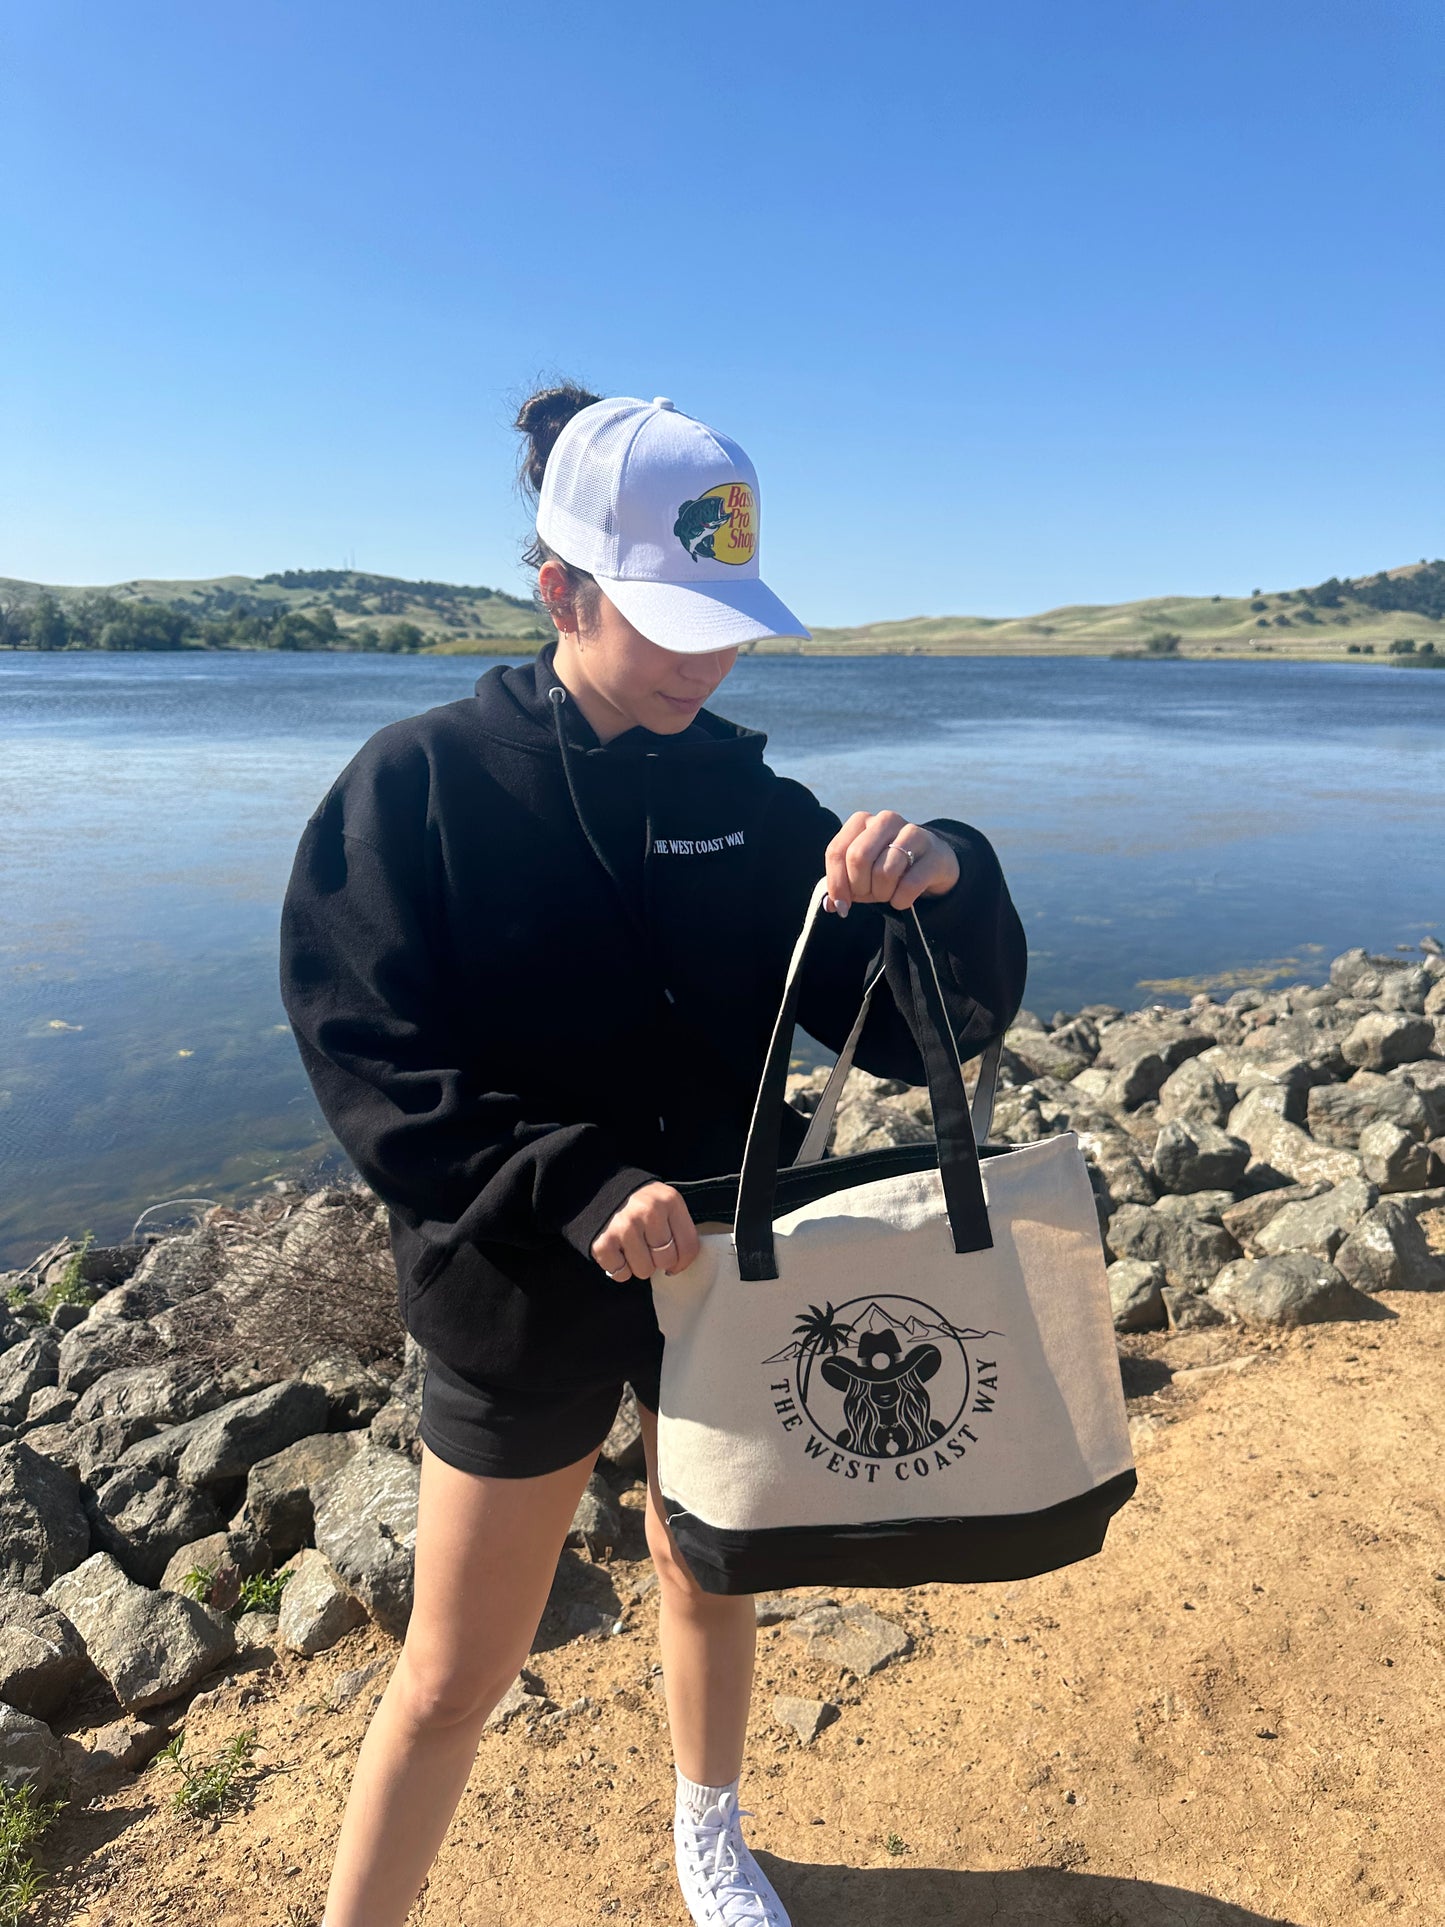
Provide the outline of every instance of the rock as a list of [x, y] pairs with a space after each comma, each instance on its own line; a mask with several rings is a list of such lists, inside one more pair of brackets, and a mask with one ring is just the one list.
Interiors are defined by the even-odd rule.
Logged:
[[274, 1652], [278, 1638], [279, 1614], [272, 1611], [251, 1610], [241, 1614], [234, 1620], [237, 1654], [265, 1650]]
[[315, 1355], [296, 1375], [302, 1382], [319, 1386], [326, 1396], [326, 1412], [317, 1432], [332, 1433], [366, 1426], [391, 1397], [390, 1379], [374, 1366], [366, 1365], [353, 1351], [337, 1348]]
[[1205, 1295], [1198, 1292], [1166, 1286], [1163, 1290], [1162, 1297], [1169, 1329], [1173, 1331], [1186, 1331], [1222, 1325], [1228, 1322], [1225, 1313]]
[[109, 1418], [137, 1418], [152, 1422], [151, 1429], [198, 1416], [220, 1405], [227, 1395], [216, 1377], [208, 1371], [179, 1360], [168, 1360], [157, 1363], [117, 1368], [92, 1381], [76, 1401], [71, 1418], [76, 1425]]
[[31, 1787], [37, 1796], [44, 1794], [61, 1766], [62, 1757], [60, 1744], [46, 1723], [6, 1704], [0, 1703], [0, 1787], [8, 1793], [17, 1793], [23, 1787]]
[[1271, 1216], [1253, 1242], [1257, 1255], [1274, 1256], [1290, 1252], [1306, 1252], [1333, 1259], [1340, 1245], [1378, 1200], [1378, 1192], [1374, 1184], [1353, 1177], [1309, 1200], [1287, 1205]]
[[58, 1382], [63, 1388], [80, 1395], [106, 1374], [123, 1368], [154, 1363], [166, 1356], [168, 1349], [152, 1325], [142, 1320], [128, 1320], [117, 1317], [101, 1317], [99, 1306], [84, 1322], [63, 1336], [58, 1351]]
[[1128, 1258], [1163, 1266], [1169, 1284], [1184, 1288], [1207, 1285], [1223, 1265], [1239, 1256], [1239, 1248], [1232, 1236], [1219, 1225], [1197, 1218], [1161, 1213], [1144, 1207], [1126, 1206], [1110, 1219], [1106, 1237], [1108, 1250], [1116, 1259]]
[[1208, 1121], [1176, 1119], [1166, 1122], [1156, 1141], [1152, 1162], [1153, 1176], [1163, 1190], [1176, 1193], [1194, 1192], [1214, 1188], [1229, 1190], [1239, 1181], [1251, 1157], [1250, 1147], [1243, 1139], [1230, 1135]]
[[183, 1452], [210, 1416], [207, 1412], [192, 1419], [166, 1427], [127, 1446], [116, 1461], [115, 1469], [135, 1468], [153, 1470], [171, 1476], [176, 1475]]
[[311, 1542], [314, 1526], [313, 1490], [358, 1449], [368, 1435], [361, 1429], [346, 1431], [313, 1433], [252, 1464], [247, 1481], [244, 1514], [275, 1560], [280, 1562]]
[[403, 1638], [411, 1610], [420, 1468], [406, 1455], [366, 1442], [313, 1491], [316, 1547], [329, 1559], [346, 1588], [362, 1600], [374, 1622], [395, 1638]]
[[1266, 1226], [1287, 1205], [1304, 1201], [1323, 1195], [1333, 1188], [1324, 1181], [1320, 1180], [1310, 1185], [1291, 1185], [1244, 1198], [1225, 1209], [1221, 1215], [1222, 1223], [1248, 1255], [1259, 1255], [1255, 1242]]
[[645, 1470], [645, 1456], [641, 1424], [635, 1392], [629, 1383], [624, 1389], [616, 1416], [600, 1453], [601, 1461], [615, 1474], [625, 1479], [644, 1476]]
[[778, 1695], [773, 1702], [773, 1717], [779, 1724], [791, 1728], [802, 1745], [810, 1745], [826, 1727], [836, 1721], [841, 1715], [841, 1708], [835, 1702], [810, 1700]]
[[1406, 1013], [1421, 1014], [1425, 1012], [1427, 997], [1432, 988], [1432, 978], [1424, 966], [1406, 966], [1387, 972], [1376, 997], [1381, 1010]]
[[[226, 1248], [215, 1226], [207, 1226], [162, 1237], [139, 1261], [130, 1280], [136, 1288], [147, 1288], [153, 1297], [152, 1312], [168, 1308], [210, 1288], [227, 1261]], [[152, 1311], [135, 1315], [150, 1316]]]
[[78, 1482], [70, 1472], [34, 1450], [28, 1440], [16, 1440], [0, 1445], [0, 1586], [34, 1593], [84, 1560], [90, 1550], [90, 1525], [82, 1504]]
[[1107, 1270], [1115, 1331], [1126, 1332], [1159, 1329], [1165, 1324], [1165, 1309], [1161, 1291], [1166, 1281], [1165, 1269], [1158, 1263], [1124, 1259], [1110, 1264]]
[[1346, 1063], [1380, 1072], [1425, 1057], [1432, 1049], [1435, 1039], [1434, 1026], [1427, 1018], [1404, 1013], [1374, 1012], [1361, 1018], [1345, 1038], [1341, 1047]]
[[1232, 1191], [1225, 1189], [1207, 1189], [1189, 1193], [1166, 1193], [1158, 1198], [1153, 1208], [1157, 1214], [1172, 1217], [1190, 1217], [1222, 1225], [1224, 1211], [1232, 1207], [1234, 1202]]
[[1154, 1202], [1158, 1194], [1154, 1180], [1146, 1171], [1135, 1150], [1133, 1141], [1125, 1132], [1096, 1133], [1082, 1129], [1079, 1133], [1080, 1145], [1092, 1169], [1102, 1181], [1103, 1192], [1109, 1214], [1128, 1203], [1148, 1205]]
[[1257, 1088], [1244, 1097], [1229, 1115], [1228, 1133], [1247, 1142], [1253, 1155], [1253, 1161], [1301, 1184], [1322, 1180], [1334, 1185], [1361, 1174], [1360, 1160], [1351, 1153], [1316, 1144], [1303, 1129], [1283, 1118], [1277, 1093]]
[[17, 1428], [19, 1436], [42, 1424], [63, 1424], [69, 1420], [77, 1401], [76, 1394], [62, 1389], [57, 1385], [39, 1387], [33, 1392], [27, 1405], [24, 1419]]
[[92, 1675], [92, 1668], [79, 1633], [62, 1611], [29, 1593], [5, 1589], [0, 1592], [0, 1701], [37, 1719], [48, 1721], [61, 1713], [79, 1685]]
[[142, 1770], [170, 1739], [170, 1728], [163, 1720], [126, 1716], [85, 1732], [82, 1738], [65, 1737], [61, 1741], [63, 1764], [76, 1791], [87, 1793], [100, 1790]]
[[366, 1608], [344, 1585], [326, 1557], [312, 1547], [299, 1550], [282, 1570], [290, 1574], [280, 1594], [277, 1634], [282, 1647], [310, 1657], [335, 1645], [341, 1637], [366, 1621]]
[[149, 1587], [159, 1587], [172, 1555], [182, 1547], [217, 1530], [222, 1523], [208, 1494], [169, 1476], [140, 1468], [129, 1467], [117, 1470], [92, 1497], [82, 1497], [91, 1523], [93, 1547], [110, 1553], [129, 1579]]
[[420, 1457], [420, 1443], [417, 1430], [420, 1414], [426, 1367], [426, 1352], [409, 1332], [405, 1340], [402, 1369], [392, 1384], [391, 1397], [372, 1418], [369, 1428], [370, 1442], [376, 1446], [403, 1454], [418, 1462]]
[[1377, 1121], [1386, 1120], [1415, 1135], [1424, 1136], [1430, 1116], [1424, 1096], [1411, 1084], [1362, 1069], [1344, 1084], [1320, 1086], [1309, 1092], [1307, 1119], [1310, 1133], [1318, 1142], [1341, 1148], [1358, 1148], [1361, 1131]]
[[248, 1475], [253, 1465], [317, 1430], [325, 1419], [328, 1397], [320, 1386], [294, 1377], [230, 1402], [207, 1415], [181, 1455], [177, 1469], [180, 1479], [197, 1486], [215, 1485]]
[[585, 1551], [591, 1559], [617, 1548], [621, 1539], [621, 1516], [614, 1494], [595, 1469], [588, 1480], [577, 1506], [565, 1543]]
[[842, 1668], [863, 1679], [912, 1651], [914, 1642], [905, 1630], [862, 1605], [843, 1606], [819, 1606], [793, 1620], [788, 1627], [790, 1635], [805, 1640], [811, 1657]]
[[1176, 1069], [1189, 1058], [1213, 1046], [1214, 1036], [1172, 1016], [1158, 1018], [1137, 1016], [1101, 1028], [1097, 1062], [1101, 1067], [1118, 1070], [1149, 1055], [1156, 1055], [1165, 1063], [1167, 1073]]
[[1169, 1064], [1158, 1052], [1148, 1051], [1130, 1059], [1113, 1073], [1103, 1095], [1102, 1102], [1109, 1108], [1132, 1112], [1157, 1097], [1169, 1074]]
[[337, 1676], [333, 1683], [329, 1699], [331, 1710], [340, 1710], [367, 1686], [390, 1670], [387, 1660], [377, 1659], [360, 1668], [348, 1670]]
[[1416, 1213], [1402, 1198], [1386, 1197], [1367, 1213], [1336, 1251], [1334, 1264], [1359, 1291], [1445, 1289], [1445, 1258], [1433, 1252]]
[[1006, 1033], [1007, 1046], [1028, 1072], [1029, 1077], [1048, 1076], [1067, 1080], [1086, 1067], [1089, 1061], [1089, 1054], [1068, 1047], [1057, 1038], [1041, 1031], [1020, 1030], [1015, 1028]]
[[557, 1704], [547, 1696], [542, 1680], [534, 1673], [524, 1668], [485, 1721], [485, 1728], [493, 1730], [504, 1729], [517, 1716], [534, 1716], [558, 1712]]
[[[1421, 1134], [1431, 1138], [1445, 1134], [1445, 1061], [1432, 1058], [1417, 1061], [1398, 1068], [1386, 1081], [1392, 1083], [1398, 1080], [1407, 1084], [1420, 1098], [1426, 1109], [1426, 1119]], [[1404, 1128], [1411, 1128], [1410, 1120], [1397, 1115], [1394, 1120]], [[1355, 1082], [1365, 1074], [1357, 1072]], [[1445, 979], [1439, 987], [1445, 990]]]
[[821, 1606], [834, 1606], [838, 1602], [830, 1595], [821, 1596], [815, 1595], [803, 1600], [789, 1593], [754, 1596], [756, 1623], [762, 1628], [795, 1619]]
[[130, 1580], [109, 1553], [99, 1551], [46, 1587], [44, 1597], [68, 1616], [84, 1640], [89, 1657], [125, 1707], [134, 1712], [175, 1699], [235, 1653], [235, 1637], [230, 1621], [175, 1593], [153, 1591]]
[[1158, 1094], [1160, 1120], [1166, 1123], [1175, 1119], [1207, 1123], [1222, 1127], [1238, 1096], [1236, 1086], [1218, 1073], [1206, 1054], [1188, 1059], [1167, 1077]]
[[1431, 1165], [1431, 1154], [1427, 1144], [1388, 1119], [1381, 1119], [1366, 1126], [1360, 1133], [1359, 1151], [1365, 1175], [1384, 1192], [1403, 1192], [1421, 1190], [1428, 1182]]
[[1208, 1292], [1216, 1306], [1248, 1324], [1290, 1326], [1365, 1316], [1368, 1305], [1340, 1272], [1327, 1261], [1306, 1253], [1292, 1253], [1261, 1259], [1243, 1259], [1225, 1268]]
[[59, 1341], [48, 1325], [42, 1328], [8, 1348], [0, 1357], [0, 1420], [11, 1425], [17, 1424], [25, 1417], [31, 1397], [36, 1391], [57, 1385]]
[[1356, 947], [1335, 958], [1330, 965], [1329, 983], [1344, 991], [1350, 991], [1359, 979], [1370, 972], [1371, 966], [1368, 954], [1363, 948]]
[[850, 1103], [846, 1099], [838, 1108], [832, 1139], [833, 1155], [840, 1156], [896, 1145], [925, 1142], [931, 1138], [932, 1132], [899, 1106], [880, 1100], [856, 1100]]
[[[193, 1569], [212, 1569], [214, 1588], [228, 1573], [233, 1574], [231, 1604], [239, 1595], [239, 1580], [269, 1569], [269, 1549], [254, 1529], [246, 1522], [240, 1529], [232, 1528], [210, 1533], [178, 1548], [167, 1563], [158, 1585], [164, 1590], [186, 1592], [184, 1581]], [[227, 1610], [229, 1605], [221, 1605], [217, 1595], [202, 1601], [219, 1610]]]

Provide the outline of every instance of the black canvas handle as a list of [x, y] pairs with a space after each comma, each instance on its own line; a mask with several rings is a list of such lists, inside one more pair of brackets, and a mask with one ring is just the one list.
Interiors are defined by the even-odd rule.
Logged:
[[[954, 1251], [960, 1254], [993, 1248], [981, 1171], [962, 1068], [931, 952], [916, 912], [877, 906], [899, 929], [905, 944], [914, 1035], [923, 1058], [933, 1114], [941, 1180]], [[827, 878], [817, 883], [791, 960], [782, 999], [759, 1086], [739, 1179], [734, 1239], [740, 1277], [748, 1281], [778, 1277], [773, 1227], [783, 1106], [800, 994], [803, 959], [821, 913]]]

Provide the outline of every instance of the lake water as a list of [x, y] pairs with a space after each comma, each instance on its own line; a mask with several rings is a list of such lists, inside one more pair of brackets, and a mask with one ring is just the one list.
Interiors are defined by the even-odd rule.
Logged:
[[[24, 1263], [53, 1238], [93, 1228], [99, 1243], [126, 1236], [147, 1206], [183, 1197], [240, 1198], [271, 1177], [345, 1168], [301, 1071], [277, 988], [277, 917], [302, 824], [356, 747], [385, 722], [470, 693], [489, 659], [247, 654], [0, 653], [0, 1266]], [[1088, 1002], [1181, 1002], [1194, 987], [1323, 979], [1331, 956], [1356, 943], [1381, 951], [1445, 933], [1445, 676], [1366, 665], [887, 657], [849, 660], [742, 659], [716, 696], [716, 711], [768, 732], [771, 765], [807, 783], [842, 816], [857, 807], [959, 817], [983, 829], [998, 849], [1031, 944], [1027, 1005], [1044, 1016]]]

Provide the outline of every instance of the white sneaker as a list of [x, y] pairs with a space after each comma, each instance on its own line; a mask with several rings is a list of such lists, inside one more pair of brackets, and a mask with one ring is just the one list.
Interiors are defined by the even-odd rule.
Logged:
[[674, 1817], [674, 1834], [677, 1874], [683, 1895], [697, 1927], [791, 1927], [790, 1919], [780, 1899], [743, 1840], [739, 1824], [741, 1817], [752, 1817], [750, 1810], [741, 1809], [731, 1791], [698, 1822], [679, 1812]]

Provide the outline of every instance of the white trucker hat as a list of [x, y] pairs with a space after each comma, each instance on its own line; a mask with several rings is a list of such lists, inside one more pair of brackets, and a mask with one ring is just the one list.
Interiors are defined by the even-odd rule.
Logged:
[[639, 633], [659, 646], [684, 653], [702, 653], [772, 637], [808, 637], [810, 633], [759, 577], [758, 488], [754, 466], [738, 444], [678, 409], [670, 399], [605, 398], [583, 408], [564, 425], [546, 460], [536, 519], [537, 536], [563, 560], [599, 579], [609, 598]]

